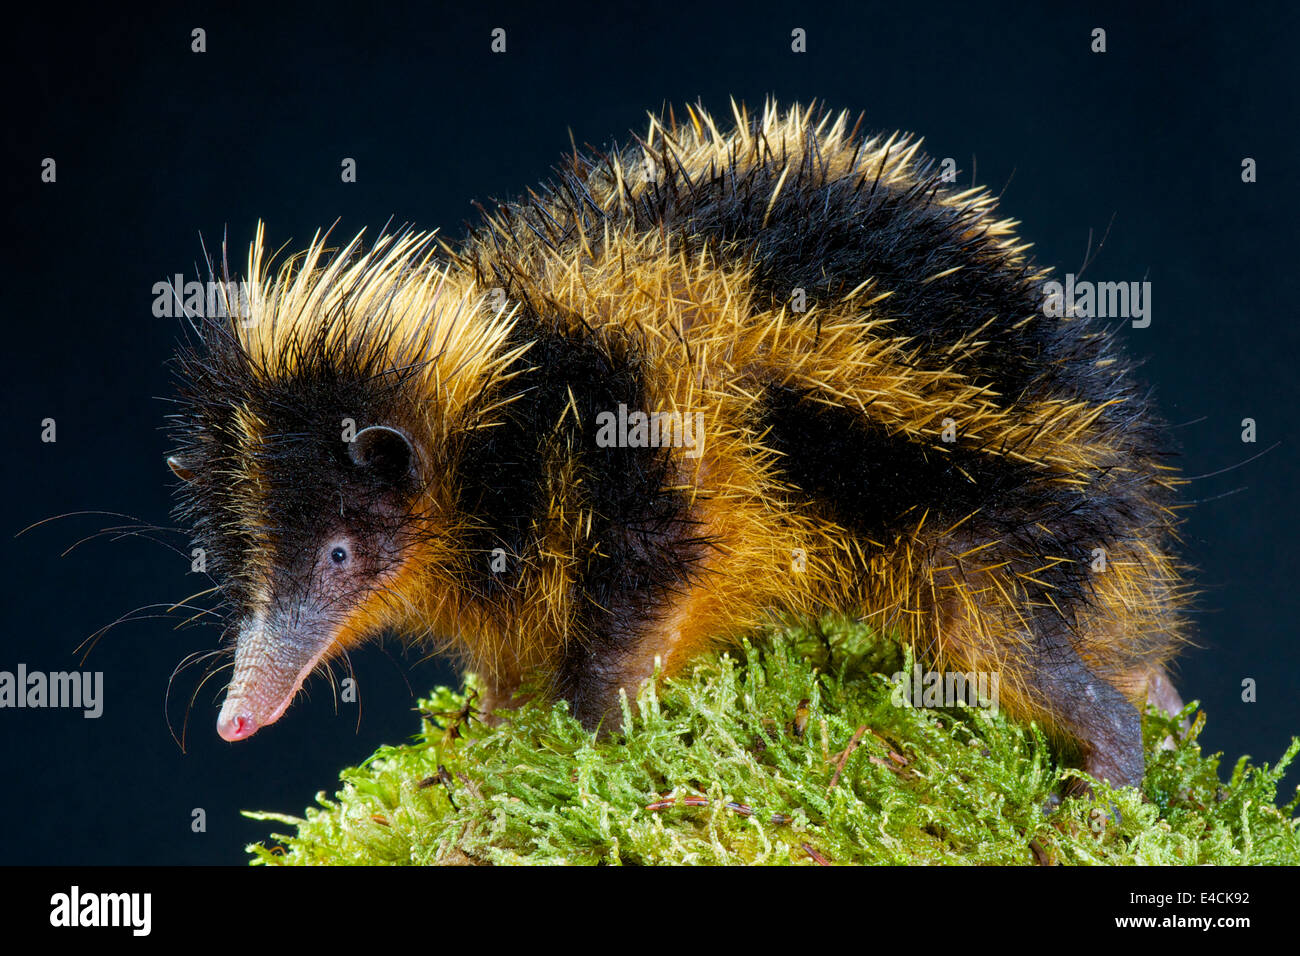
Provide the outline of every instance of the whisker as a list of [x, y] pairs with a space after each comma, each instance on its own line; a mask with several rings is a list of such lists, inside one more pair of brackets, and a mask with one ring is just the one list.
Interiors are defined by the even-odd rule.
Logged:
[[[98, 642], [109, 630], [123, 623], [145, 620], [166, 618], [174, 606], [163, 603], [153, 603], [140, 606], [125, 613], [113, 621], [99, 629], [85, 639], [74, 649], [73, 654], [80, 652], [85, 648], [81, 663], [84, 665], [86, 659]], [[155, 608], [167, 608], [168, 610], [161, 614], [135, 616], [140, 612]], [[215, 613], [207, 609], [185, 606], [185, 610], [197, 610], [201, 613]]]
[[[29, 525], [18, 532], [13, 536], [16, 538], [35, 528], [40, 527], [48, 523], [66, 518], [92, 515], [107, 516], [125, 519], [147, 527], [154, 527], [148, 525], [136, 516], [112, 511], [94, 510], [84, 510], [64, 513], [46, 518]], [[169, 529], [160, 528], [156, 530], [181, 531], [181, 529]]]
[[1246, 459], [1233, 465], [1225, 467], [1209, 473], [1193, 476], [1186, 476], [1184, 480], [1191, 481], [1214, 477], [1243, 466], [1269, 453], [1274, 450], [1282, 444], [1280, 440], [1275, 442], [1269, 447]]
[[108, 528], [83, 537], [61, 552], [60, 557], [66, 557], [83, 544], [101, 537], [109, 535], [115, 535], [110, 541], [118, 541], [128, 537], [138, 537], [156, 543], [182, 557], [189, 557], [186, 553], [174, 545], [150, 536], [147, 532], [151, 532], [159, 529], [151, 527], [142, 526], [137, 529], [130, 529], [122, 527]]
[[[214, 676], [228, 668], [234, 673], [234, 659], [210, 670], [195, 689], [187, 706], [185, 720], [182, 730], [182, 740], [187, 732], [189, 715], [194, 705], [195, 700], [205, 684]], [[221, 693], [228, 689], [229, 682], [217, 693]]]
[[173, 609], [181, 607], [185, 605], [190, 601], [196, 598], [201, 597], [219, 590], [219, 586], [215, 585], [211, 587], [194, 593], [182, 599], [173, 606]]
[[169, 679], [164, 699], [164, 711], [168, 726], [169, 732], [182, 751], [185, 752], [184, 738], [187, 725], [189, 710], [193, 702], [193, 695], [186, 711], [186, 717], [182, 729], [182, 735], [178, 738], [170, 719], [170, 693], [174, 682], [177, 676], [186, 669], [201, 662], [223, 654], [223, 648], [204, 652], [194, 652], [184, 658], [174, 669]]
[[1185, 505], [1197, 504], [1201, 504], [1217, 500], [1234, 495], [1243, 491], [1247, 490], [1247, 486], [1242, 486], [1210, 497], [1194, 499], [1184, 502]]

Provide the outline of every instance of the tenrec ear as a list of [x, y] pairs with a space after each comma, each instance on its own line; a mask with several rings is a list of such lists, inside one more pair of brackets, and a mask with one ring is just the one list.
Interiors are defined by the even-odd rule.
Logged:
[[194, 477], [192, 471], [185, 466], [176, 456], [171, 456], [166, 459], [167, 465], [176, 476], [187, 482], [191, 481]]
[[388, 426], [376, 425], [365, 428], [358, 432], [349, 446], [349, 454], [354, 464], [375, 471], [390, 480], [401, 480], [415, 477], [418, 470], [418, 456], [411, 440], [404, 432]]

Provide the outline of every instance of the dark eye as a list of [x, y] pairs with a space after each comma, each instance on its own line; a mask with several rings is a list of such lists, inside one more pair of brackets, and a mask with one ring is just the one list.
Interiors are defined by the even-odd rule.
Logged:
[[330, 559], [333, 564], [340, 565], [347, 563], [349, 556], [347, 549], [341, 546], [335, 546], [330, 553]]

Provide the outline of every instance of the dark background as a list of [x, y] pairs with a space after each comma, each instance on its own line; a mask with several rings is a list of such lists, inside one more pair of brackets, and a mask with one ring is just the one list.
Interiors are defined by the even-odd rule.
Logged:
[[[1090, 235], [1112, 229], [1087, 279], [1152, 282], [1153, 324], [1122, 331], [1172, 423], [1190, 476], [1235, 469], [1191, 484], [1186, 554], [1200, 569], [1199, 648], [1185, 655], [1176, 683], [1210, 713], [1204, 747], [1273, 762], [1300, 727], [1295, 632], [1295, 411], [1297, 186], [1296, 15], [1285, 7], [1089, 6], [1046, 13], [1028, 6], [856, 4], [810, 12], [805, 4], [610, 4], [593, 13], [477, 3], [394, 12], [377, 4], [314, 4], [290, 11], [179, 3], [161, 13], [46, 10], [9, 23], [4, 54], [3, 446], [6, 450], [0, 531], [6, 589], [0, 669], [68, 670], [84, 638], [134, 607], [178, 600], [200, 588], [185, 559], [143, 539], [94, 540], [60, 560], [70, 543], [114, 522], [111, 517], [70, 517], [12, 537], [32, 521], [94, 508], [168, 525], [172, 478], [163, 465], [169, 358], [180, 324], [151, 316], [154, 283], [180, 272], [199, 278], [200, 232], [213, 250], [227, 228], [234, 261], [241, 264], [258, 218], [266, 220], [269, 246], [296, 249], [337, 218], [341, 237], [394, 220], [460, 235], [477, 199], [511, 196], [545, 176], [573, 138], [600, 146], [645, 128], [644, 111], [697, 100], [725, 117], [729, 95], [758, 106], [767, 94], [865, 112], [869, 129], [907, 129], [996, 191], [1043, 263], [1077, 273]], [[164, 713], [169, 676], [186, 654], [215, 647], [218, 631], [151, 619], [117, 626], [94, 649], [85, 666], [105, 672], [105, 715], [96, 721], [65, 710], [0, 710], [0, 863], [243, 862], [243, 845], [275, 828], [238, 817], [241, 807], [297, 812], [382, 742], [402, 742], [415, 726], [412, 694], [452, 675], [391, 642], [352, 654], [364, 706], [339, 705], [320, 679], [277, 725], [236, 746], [216, 738], [216, 680], [196, 695], [184, 753], [174, 740], [201, 671], [181, 673]], [[489, 53], [489, 30], [507, 28], [508, 53]], [[357, 158], [359, 182], [340, 183], [342, 157]], [[1089, 53], [1090, 31], [1107, 29], [1108, 53]], [[190, 53], [192, 27], [207, 29], [208, 53]], [[807, 29], [808, 53], [790, 52], [791, 28]], [[58, 183], [40, 183], [40, 161], [56, 158]], [[1259, 182], [1242, 184], [1241, 159], [1257, 159]], [[1258, 444], [1241, 443], [1242, 418], [1258, 421]], [[57, 419], [58, 443], [40, 442], [40, 421]], [[1258, 703], [1241, 702], [1241, 680], [1258, 680]], [[207, 833], [190, 832], [192, 808], [207, 810]]]

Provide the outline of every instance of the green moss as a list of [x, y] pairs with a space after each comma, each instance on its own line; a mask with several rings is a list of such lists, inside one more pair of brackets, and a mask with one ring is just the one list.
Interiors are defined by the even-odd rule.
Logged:
[[[303, 819], [266, 812], [246, 815], [290, 825], [297, 833], [272, 835], [281, 845], [251, 845], [254, 864], [612, 863], [933, 863], [1300, 864], [1299, 795], [1282, 809], [1275, 805], [1277, 783], [1300, 748], [1296, 739], [1273, 769], [1239, 760], [1228, 783], [1218, 779], [1219, 756], [1204, 756], [1195, 742], [1205, 722], [1192, 703], [1184, 713], [1193, 723], [1172, 751], [1159, 746], [1179, 723], [1151, 712], [1145, 721], [1148, 770], [1142, 791], [1095, 786], [1093, 797], [1071, 797], [1044, 813], [1076, 771], [1063, 768], [1036, 726], [1019, 726], [981, 708], [923, 709], [895, 705], [887, 674], [911, 668], [898, 647], [862, 626], [827, 619], [817, 627], [788, 629], [732, 655], [701, 659], [687, 676], [642, 689], [637, 717], [625, 705], [621, 726], [597, 743], [559, 704], [526, 705], [495, 729], [457, 719], [467, 696], [442, 687], [422, 703], [422, 730], [411, 745], [382, 748], [360, 767], [342, 772], [343, 787], [332, 801], [322, 793]], [[802, 735], [793, 730], [798, 706], [806, 697], [808, 718]]]

